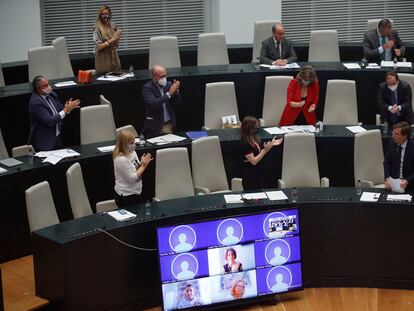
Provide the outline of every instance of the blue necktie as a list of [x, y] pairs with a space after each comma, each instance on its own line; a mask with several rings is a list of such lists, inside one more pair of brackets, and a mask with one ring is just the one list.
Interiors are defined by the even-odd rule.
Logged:
[[[391, 105], [393, 106], [397, 104], [397, 100], [396, 95], [394, 91], [391, 91]], [[398, 113], [391, 113], [391, 123], [394, 124], [398, 122]]]

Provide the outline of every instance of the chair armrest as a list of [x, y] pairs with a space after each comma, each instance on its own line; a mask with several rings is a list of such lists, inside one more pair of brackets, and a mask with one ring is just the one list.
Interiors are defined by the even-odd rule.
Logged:
[[373, 182], [368, 180], [360, 180], [361, 184], [361, 187], [364, 188], [373, 188], [375, 186]]
[[231, 190], [234, 191], [243, 191], [242, 178], [232, 178], [231, 181]]
[[327, 187], [325, 188], [329, 187], [329, 179], [326, 177], [322, 177], [321, 180], [321, 187]]
[[118, 207], [115, 202], [115, 200], [111, 199], [112, 200], [108, 200], [97, 202], [96, 205], [96, 213], [102, 212], [115, 210], [119, 208]]
[[261, 127], [265, 126], [265, 122], [263, 118], [259, 118], [260, 125]]
[[285, 183], [282, 179], [278, 179], [278, 187], [279, 189], [283, 189], [286, 188], [286, 184]]
[[153, 200], [155, 202], [159, 202], [162, 200], [156, 197], [154, 197]]
[[209, 194], [210, 192], [210, 190], [208, 188], [204, 187], [200, 187], [196, 186], [195, 188], [194, 186], [194, 190], [196, 194], [197, 195], [203, 194], [201, 195]]
[[30, 150], [34, 153], [34, 149], [32, 145], [21, 145], [12, 148], [12, 157], [16, 157], [28, 155]]
[[205, 126], [202, 126], [202, 130], [206, 131], [209, 130], [211, 129]]
[[375, 122], [377, 123], [374, 123], [378, 126], [380, 126], [381, 125], [380, 114], [376, 114], [375, 117]]

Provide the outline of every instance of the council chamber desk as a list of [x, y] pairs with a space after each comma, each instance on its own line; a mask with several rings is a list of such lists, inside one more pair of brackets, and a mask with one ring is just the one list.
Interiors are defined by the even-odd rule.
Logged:
[[[370, 203], [360, 202], [354, 188], [300, 188], [298, 192], [298, 202], [284, 201], [270, 201], [257, 204], [226, 204], [222, 193], [157, 202], [153, 204], [151, 216], [145, 216], [145, 206], [132, 206], [127, 209], [136, 214], [136, 218], [127, 222], [118, 222], [108, 215], [92, 215], [39, 230], [33, 233], [35, 277], [37, 295], [47, 298], [56, 309], [75, 310], [118, 310], [127, 305], [139, 309], [161, 304], [161, 289], [157, 255], [157, 250], [142, 251], [126, 246], [108, 236], [103, 230], [132, 245], [150, 249], [156, 249], [156, 227], [161, 226], [270, 211], [291, 207], [299, 207], [303, 280], [304, 287], [376, 287], [414, 289], [414, 272], [412, 265], [414, 258], [414, 249], [410, 247], [414, 231], [412, 224], [414, 213], [413, 203], [393, 203], [384, 201], [385, 190], [375, 189], [370, 191], [383, 192], [380, 202]], [[284, 189], [285, 194], [290, 198], [291, 189]]]
[[[265, 77], [271, 75], [283, 75], [296, 76], [298, 69], [271, 70], [250, 64], [233, 64], [220, 66], [192, 66], [168, 69], [169, 78], [181, 80], [180, 90], [182, 98], [181, 104], [176, 108], [177, 122], [177, 131], [200, 130], [204, 124], [205, 84], [211, 82], [234, 81], [240, 119], [247, 115], [261, 117], [265, 82]], [[140, 133], [142, 129], [145, 116], [145, 108], [141, 91], [142, 87], [151, 77], [149, 70], [136, 70], [134, 78], [115, 82], [95, 81], [90, 84], [58, 88], [54, 88], [63, 102], [70, 98], [79, 98], [82, 106], [86, 106], [99, 104], [99, 95], [103, 95], [111, 101], [117, 127], [132, 123]], [[334, 79], [344, 79], [355, 80], [357, 95], [359, 121], [365, 124], [375, 124], [375, 116], [379, 111], [377, 100], [377, 95], [379, 83], [385, 81], [386, 68], [373, 70], [369, 69], [348, 70], [340, 63], [321, 62], [323, 63], [312, 63], [315, 67], [318, 76], [320, 87], [320, 97], [317, 112], [318, 119], [322, 121], [323, 115], [327, 80]], [[13, 147], [27, 143], [30, 123], [28, 113], [28, 105], [31, 93], [31, 87], [30, 83], [5, 86], [0, 92], [0, 120], [1, 128], [6, 145], [9, 151]], [[80, 145], [79, 110], [75, 109], [70, 115], [65, 118], [62, 133], [65, 145]], [[399, 72], [413, 73], [412, 68], [399, 68]], [[274, 103], [280, 105], [285, 105], [285, 103]], [[303, 65], [308, 63], [299, 63]]]

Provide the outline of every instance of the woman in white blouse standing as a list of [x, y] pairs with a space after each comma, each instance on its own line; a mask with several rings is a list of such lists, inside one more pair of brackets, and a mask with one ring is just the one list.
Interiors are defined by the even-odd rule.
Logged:
[[135, 150], [135, 137], [131, 132], [124, 130], [119, 134], [113, 154], [115, 181], [115, 201], [118, 207], [120, 208], [125, 206], [137, 204], [142, 202], [141, 196], [142, 190], [142, 175], [150, 162], [153, 159], [151, 153], [144, 153], [139, 160]]

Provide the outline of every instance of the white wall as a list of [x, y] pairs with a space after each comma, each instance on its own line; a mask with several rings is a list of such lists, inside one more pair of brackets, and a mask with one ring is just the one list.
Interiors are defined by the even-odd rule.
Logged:
[[4, 63], [16, 61], [27, 60], [27, 52], [29, 48], [41, 46], [41, 30], [40, 7], [39, 0], [0, 0], [0, 61]]
[[211, 0], [211, 7], [210, 11], [211, 17], [211, 32], [224, 32], [226, 35], [227, 44], [249, 43], [253, 43], [253, 36], [254, 22], [258, 20], [281, 20], [281, 0]]

